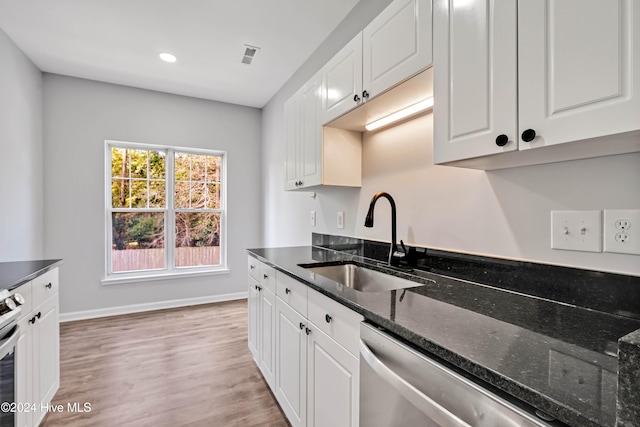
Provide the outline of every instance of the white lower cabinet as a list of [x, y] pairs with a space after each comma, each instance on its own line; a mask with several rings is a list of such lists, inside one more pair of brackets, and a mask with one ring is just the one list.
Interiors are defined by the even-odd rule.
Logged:
[[260, 303], [258, 287], [259, 287], [258, 282], [254, 280], [250, 275], [248, 278], [248, 346], [256, 362], [259, 360], [259, 322], [260, 314], [259, 305]]
[[275, 339], [276, 299], [275, 294], [264, 287], [260, 292], [259, 300], [260, 302], [260, 308], [259, 359], [259, 366], [268, 384], [273, 390], [275, 385]]
[[254, 257], [249, 257], [248, 294], [248, 346], [268, 385], [274, 390], [275, 384], [275, 329], [274, 325], [275, 319], [275, 273], [272, 267], [257, 261]]
[[307, 396], [307, 345], [306, 318], [280, 299], [276, 298], [276, 397], [289, 421], [293, 427], [301, 427], [306, 425]]
[[307, 427], [340, 426], [350, 426], [354, 427], [359, 425], [359, 360], [318, 328], [312, 322], [308, 345], [307, 370]]
[[[51, 298], [35, 310], [36, 321], [33, 325], [33, 365], [34, 381], [33, 385], [34, 393], [34, 402], [42, 407], [52, 400], [59, 386], [59, 311], [57, 297]], [[37, 412], [37, 426], [46, 414], [46, 410]]]
[[[358, 427], [359, 367], [359, 357], [347, 349], [357, 348], [358, 335], [353, 335], [351, 331], [358, 328], [362, 317], [338, 303], [308, 288], [303, 284], [278, 271], [276, 279], [275, 318], [275, 395], [286, 416], [293, 427]], [[311, 320], [311, 312], [327, 325], [316, 325]]]
[[[16, 378], [15, 401], [18, 403], [34, 403], [31, 396], [32, 390], [32, 376], [31, 371], [33, 364], [33, 341], [31, 335], [26, 333], [29, 323], [30, 318], [26, 316], [17, 323], [20, 330], [20, 334], [16, 346]], [[30, 411], [20, 411], [16, 413], [16, 427], [30, 427], [33, 423], [33, 413]]]
[[16, 426], [23, 427], [38, 426], [47, 413], [41, 409], [51, 402], [60, 384], [58, 281], [58, 270], [54, 269], [17, 288], [15, 292], [21, 293], [27, 302], [24, 306], [18, 322], [20, 333], [16, 347], [16, 389], [15, 402], [28, 405], [30, 410], [17, 412]]

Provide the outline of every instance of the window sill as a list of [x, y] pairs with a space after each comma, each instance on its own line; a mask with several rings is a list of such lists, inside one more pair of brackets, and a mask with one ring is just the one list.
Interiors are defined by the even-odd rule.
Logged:
[[102, 279], [100, 284], [105, 286], [123, 284], [145, 282], [151, 281], [166, 280], [181, 278], [198, 277], [206, 276], [223, 275], [229, 274], [231, 272], [227, 267], [222, 269], [200, 270], [194, 271], [172, 272], [156, 272], [143, 275], [131, 275], [113, 276]]

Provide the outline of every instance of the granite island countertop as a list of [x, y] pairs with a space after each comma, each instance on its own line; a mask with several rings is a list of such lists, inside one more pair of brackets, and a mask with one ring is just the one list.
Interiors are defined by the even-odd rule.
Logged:
[[365, 319], [384, 328], [403, 339], [503, 392], [513, 396], [571, 426], [579, 427], [614, 426], [616, 422], [618, 352], [618, 339], [640, 329], [640, 320], [596, 311], [424, 271], [416, 271], [410, 275], [397, 272], [392, 273], [414, 281], [418, 287], [394, 291], [365, 293], [359, 292], [306, 270], [298, 265], [325, 262], [356, 261], [377, 269], [375, 260], [325, 248], [307, 246], [299, 247], [264, 249], [248, 249], [249, 253], [286, 274], [363, 315]]
[[63, 260], [58, 259], [54, 260], [37, 260], [6, 262], [0, 262], [0, 289], [6, 289], [10, 291], [25, 283], [38, 277], [50, 270], [63, 264]]

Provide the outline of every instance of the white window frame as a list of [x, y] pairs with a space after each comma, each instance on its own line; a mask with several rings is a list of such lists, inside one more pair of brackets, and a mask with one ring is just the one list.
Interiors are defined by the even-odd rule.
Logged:
[[[175, 278], [221, 274], [228, 274], [227, 255], [227, 218], [228, 214], [227, 203], [227, 155], [226, 151], [199, 149], [176, 146], [167, 146], [111, 140], [105, 140], [105, 246], [106, 250], [105, 263], [105, 275], [100, 284], [104, 285], [150, 281]], [[145, 208], [143, 212], [164, 212], [164, 242], [165, 268], [161, 269], [134, 271], [112, 272], [112, 212], [137, 212], [136, 208], [113, 208], [111, 197], [112, 186], [111, 153], [112, 148], [124, 148], [142, 150], [162, 151], [166, 153], [165, 178], [165, 208]], [[220, 209], [177, 209], [173, 207], [175, 179], [175, 152], [221, 157], [220, 186]], [[220, 214], [220, 265], [211, 266], [175, 267], [175, 211], [198, 212], [212, 212]]]

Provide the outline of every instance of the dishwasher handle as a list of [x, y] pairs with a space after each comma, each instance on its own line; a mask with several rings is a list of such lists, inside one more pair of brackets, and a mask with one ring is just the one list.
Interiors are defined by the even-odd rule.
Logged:
[[408, 401], [439, 425], [443, 427], [473, 427], [468, 424], [433, 400], [403, 378], [386, 365], [375, 355], [364, 341], [360, 339], [359, 346], [361, 356], [374, 371]]

